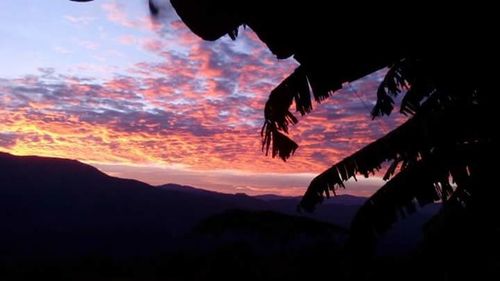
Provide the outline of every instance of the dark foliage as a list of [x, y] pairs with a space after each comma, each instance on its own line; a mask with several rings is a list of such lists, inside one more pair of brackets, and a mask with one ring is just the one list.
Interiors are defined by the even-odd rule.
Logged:
[[[372, 111], [373, 118], [393, 112], [395, 96], [403, 95], [400, 112], [410, 117], [408, 121], [393, 131], [331, 167], [312, 181], [299, 206], [306, 210], [313, 210], [316, 205], [357, 174], [369, 176], [379, 170], [384, 162], [391, 162], [384, 179], [388, 181], [361, 209], [352, 224], [352, 245], [360, 245], [359, 249], [369, 249], [376, 237], [388, 229], [399, 217], [412, 212], [418, 207], [440, 200], [455, 207], [454, 212], [465, 212], [475, 219], [487, 221], [481, 231], [486, 236], [497, 231], [500, 224], [495, 199], [500, 195], [495, 181], [497, 146], [496, 136], [498, 128], [491, 123], [497, 119], [493, 70], [498, 66], [498, 46], [493, 38], [496, 33], [494, 9], [486, 6], [457, 4], [452, 7], [441, 7], [424, 1], [408, 8], [382, 3], [364, 4], [361, 8], [359, 2], [345, 1], [332, 7], [328, 1], [311, 1], [307, 2], [278, 0], [233, 1], [225, 0], [172, 0], [173, 5], [182, 19], [194, 33], [207, 40], [215, 40], [226, 34], [235, 40], [239, 25], [249, 26], [278, 58], [294, 57], [300, 64], [296, 71], [272, 91], [264, 111], [265, 122], [262, 130], [263, 150], [286, 161], [299, 146], [287, 136], [291, 125], [297, 124], [299, 119], [290, 111], [291, 104], [296, 103], [296, 111], [303, 115], [312, 111], [312, 98], [319, 102], [329, 97], [347, 81], [352, 81], [383, 67], [390, 67], [376, 94], [378, 100]], [[463, 259], [471, 258], [459, 253]]]
[[[495, 60], [497, 51], [491, 37], [493, 30], [492, 16], [486, 8], [455, 6], [452, 15], [443, 9], [424, 3], [412, 8], [412, 13], [393, 13], [395, 7], [386, 4], [366, 5], [363, 13], [356, 3], [336, 3], [335, 13], [325, 1], [315, 1], [305, 4], [279, 0], [263, 2], [255, 1], [239, 10], [230, 5], [224, 6], [225, 0], [185, 0], [194, 6], [175, 6], [183, 20], [194, 32], [203, 38], [213, 40], [241, 24], [250, 26], [278, 58], [294, 57], [301, 65], [294, 72], [272, 91], [264, 109], [265, 121], [262, 131], [264, 151], [285, 160], [299, 147], [286, 136], [291, 126], [299, 122], [289, 108], [295, 102], [297, 112], [304, 116], [312, 110], [311, 98], [319, 102], [332, 95], [344, 81], [352, 81], [387, 65], [389, 69], [376, 94], [377, 102], [372, 111], [373, 118], [393, 112], [395, 96], [403, 95], [400, 112], [410, 117], [408, 121], [393, 131], [331, 167], [312, 181], [300, 204], [301, 208], [310, 211], [348, 180], [359, 174], [367, 177], [377, 172], [386, 161], [391, 163], [384, 177], [388, 182], [365, 203], [352, 223], [352, 245], [361, 245], [365, 249], [371, 248], [377, 236], [384, 232], [400, 217], [413, 212], [420, 206], [441, 200], [446, 204], [454, 204], [476, 216], [490, 218], [493, 229], [499, 225], [492, 198], [499, 194], [491, 175], [495, 172], [484, 163], [495, 163], [496, 140], [497, 128], [491, 126], [495, 110], [493, 79], [485, 64]], [[206, 3], [218, 3], [213, 8], [228, 15], [224, 19], [200, 18], [195, 10]], [[359, 29], [360, 25], [380, 25], [382, 29]], [[352, 24], [352, 14], [348, 11], [356, 11], [359, 24]], [[332, 38], [339, 39], [339, 31], [345, 35], [344, 41], [332, 43]], [[396, 20], [394, 15], [402, 16], [404, 21]]]

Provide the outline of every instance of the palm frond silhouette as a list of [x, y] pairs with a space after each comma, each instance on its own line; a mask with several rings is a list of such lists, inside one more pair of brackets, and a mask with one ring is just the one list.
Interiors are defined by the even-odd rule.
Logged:
[[[299, 145], [287, 136], [291, 126], [300, 122], [291, 107], [295, 103], [295, 111], [302, 116], [313, 111], [313, 100], [319, 103], [333, 95], [345, 81], [353, 81], [387, 66], [388, 71], [376, 94], [377, 101], [371, 113], [374, 118], [393, 113], [396, 96], [402, 95], [400, 112], [410, 117], [405, 123], [391, 132], [337, 163], [313, 179], [304, 195], [299, 208], [309, 211], [358, 174], [367, 177], [379, 170], [384, 162], [391, 162], [384, 178], [388, 182], [376, 192], [360, 210], [352, 223], [352, 244], [370, 245], [402, 215], [413, 212], [416, 208], [439, 200], [456, 205], [480, 217], [486, 217], [498, 227], [497, 209], [495, 201], [499, 194], [495, 177], [498, 126], [494, 125], [497, 104], [494, 99], [494, 77], [490, 67], [497, 67], [497, 47], [492, 38], [494, 31], [493, 16], [487, 7], [464, 6], [440, 7], [425, 2], [413, 5], [409, 11], [391, 4], [337, 3], [332, 7], [328, 1], [307, 1], [264, 0], [244, 1], [216, 0], [170, 0], [178, 14], [191, 30], [205, 40], [215, 40], [226, 34], [236, 40], [239, 25], [249, 26], [279, 59], [292, 57], [301, 65], [271, 92], [264, 110], [265, 121], [262, 130], [262, 147], [265, 153], [285, 160], [292, 156]], [[153, 14], [157, 13], [154, 2], [150, 2]]]

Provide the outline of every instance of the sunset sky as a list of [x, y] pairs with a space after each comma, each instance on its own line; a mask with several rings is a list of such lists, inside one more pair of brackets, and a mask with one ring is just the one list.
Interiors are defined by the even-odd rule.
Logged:
[[[369, 113], [374, 102], [376, 88], [384, 74], [382, 70], [350, 84], [315, 109], [311, 115], [301, 118], [299, 124], [291, 130], [291, 136], [300, 146], [295, 155], [287, 162], [265, 156], [261, 149], [260, 129], [263, 122], [263, 107], [270, 91], [297, 66], [293, 60], [277, 60], [250, 30], [240, 29], [240, 35], [235, 42], [227, 36], [215, 42], [205, 42], [193, 35], [179, 19], [167, 2], [163, 4], [162, 24], [151, 21], [145, 0], [129, 0], [125, 1], [99, 0], [84, 4], [67, 1], [1, 0], [0, 6], [0, 151], [21, 155], [36, 155], [72, 158], [90, 164], [111, 175], [138, 179], [155, 185], [173, 182], [231, 193], [242, 192], [250, 194], [273, 193], [287, 195], [301, 195], [315, 175], [392, 129], [402, 118], [382, 118], [372, 122]], [[369, 196], [382, 182], [378, 177], [351, 184], [348, 193]]]

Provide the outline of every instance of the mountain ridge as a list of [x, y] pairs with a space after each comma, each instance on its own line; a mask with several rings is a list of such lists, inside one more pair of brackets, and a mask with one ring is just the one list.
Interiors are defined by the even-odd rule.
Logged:
[[[297, 213], [296, 208], [300, 198], [276, 195], [249, 196], [244, 194], [230, 194], [211, 191], [185, 185], [169, 184], [154, 186], [132, 179], [124, 179], [110, 176], [90, 165], [74, 160], [60, 158], [31, 156], [17, 156], [0, 152], [0, 218], [3, 222], [0, 227], [5, 243], [0, 244], [0, 261], [5, 256], [37, 254], [43, 256], [57, 255], [103, 253], [110, 255], [144, 255], [153, 251], [166, 251], [176, 244], [176, 239], [193, 229], [200, 222], [212, 216], [234, 209], [242, 209], [248, 211], [271, 211], [297, 217], [330, 223], [343, 228], [349, 228], [350, 223], [361, 204], [365, 202], [366, 198], [347, 195], [336, 196], [319, 206], [313, 214]], [[417, 232], [416, 228], [404, 231], [411, 243], [416, 239], [412, 233]], [[404, 232], [398, 230], [392, 237], [396, 237]], [[417, 221], [432, 215], [428, 213]]]
[[298, 216], [294, 211], [296, 203], [290, 202], [290, 211], [283, 211], [269, 203], [247, 195], [219, 193], [195, 188], [171, 184], [157, 187], [135, 180], [112, 177], [87, 164], [74, 160], [60, 158], [31, 156], [16, 156], [6, 153], [0, 153], [0, 218], [3, 222], [0, 228], [5, 243], [0, 243], [0, 258], [20, 256], [56, 256], [102, 254], [114, 256], [131, 255], [146, 255], [153, 251], [167, 251], [175, 246], [177, 239], [187, 233], [201, 221], [213, 215], [232, 209], [242, 209], [250, 211], [276, 211]]

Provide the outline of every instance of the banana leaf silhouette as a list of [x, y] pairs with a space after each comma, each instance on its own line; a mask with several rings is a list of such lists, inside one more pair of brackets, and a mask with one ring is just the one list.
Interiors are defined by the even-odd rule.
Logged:
[[[344, 159], [313, 179], [304, 195], [299, 208], [309, 211], [358, 174], [368, 178], [379, 170], [384, 162], [392, 162], [383, 178], [389, 181], [375, 193], [360, 210], [351, 227], [352, 244], [369, 246], [399, 218], [416, 210], [417, 206], [441, 200], [446, 204], [450, 202], [481, 216], [486, 215], [498, 226], [498, 215], [491, 210], [499, 193], [493, 175], [496, 159], [498, 126], [490, 124], [496, 119], [497, 104], [493, 98], [495, 78], [486, 63], [496, 67], [498, 47], [492, 38], [495, 32], [491, 8], [456, 4], [452, 10], [425, 2], [413, 5], [411, 13], [395, 4], [348, 1], [333, 4], [327, 1], [306, 1], [265, 0], [243, 1], [217, 0], [170, 0], [173, 6], [186, 25], [196, 34], [206, 40], [216, 40], [225, 34], [236, 40], [239, 26], [249, 26], [279, 59], [292, 57], [301, 65], [271, 92], [264, 110], [265, 121], [262, 130], [262, 147], [265, 153], [285, 160], [292, 156], [299, 146], [287, 136], [291, 126], [300, 122], [290, 107], [295, 104], [295, 111], [304, 116], [313, 110], [313, 99], [318, 103], [334, 95], [344, 82], [353, 81], [384, 67], [389, 69], [376, 94], [377, 101], [371, 113], [373, 118], [391, 114], [394, 108], [394, 98], [403, 94], [400, 112], [411, 117], [405, 123], [391, 132]], [[150, 2], [152, 14], [158, 14], [154, 2]]]

